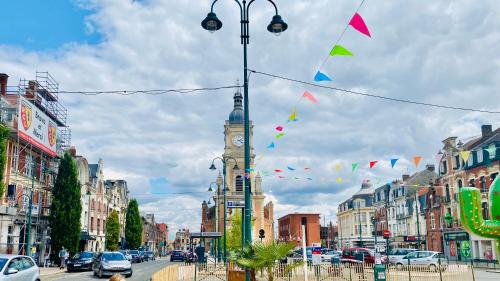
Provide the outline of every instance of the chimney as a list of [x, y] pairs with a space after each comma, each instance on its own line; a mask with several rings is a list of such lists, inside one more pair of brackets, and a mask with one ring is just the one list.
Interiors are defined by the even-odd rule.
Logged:
[[492, 136], [492, 125], [482, 125], [481, 128], [482, 134], [482, 138], [486, 138]]
[[435, 165], [433, 164], [427, 164], [426, 166], [426, 170], [431, 171], [429, 172], [434, 172], [435, 170]]
[[403, 182], [407, 181], [409, 179], [410, 175], [406, 174], [403, 174], [402, 177]]
[[70, 155], [74, 157], [76, 157], [76, 148], [75, 146], [71, 146], [69, 150]]
[[3, 96], [7, 95], [6, 94], [7, 89], [8, 75], [3, 73], [0, 73], [0, 94]]

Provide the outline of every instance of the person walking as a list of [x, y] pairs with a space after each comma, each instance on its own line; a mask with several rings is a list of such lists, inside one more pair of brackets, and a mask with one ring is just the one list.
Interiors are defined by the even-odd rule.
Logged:
[[44, 257], [44, 268], [48, 267], [49, 266], [50, 254], [50, 250], [49, 253], [48, 251]]
[[69, 253], [70, 255], [69, 251], [66, 251], [64, 258], [64, 263], [66, 267], [69, 257]]
[[65, 250], [64, 245], [60, 251], [59, 250], [58, 256], [60, 260], [60, 269], [63, 269], [65, 266], [65, 257], [67, 253], [66, 248]]

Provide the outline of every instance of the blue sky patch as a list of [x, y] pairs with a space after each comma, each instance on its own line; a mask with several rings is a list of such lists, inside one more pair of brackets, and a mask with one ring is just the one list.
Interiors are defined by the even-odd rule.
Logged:
[[19, 47], [32, 51], [39, 51], [55, 49], [67, 43], [95, 44], [101, 41], [101, 35], [95, 32], [89, 33], [85, 26], [85, 17], [94, 11], [84, 9], [74, 4], [74, 1], [66, 0], [18, 0], [16, 1], [2, 1], [2, 15], [0, 18], [0, 45], [7, 45]]

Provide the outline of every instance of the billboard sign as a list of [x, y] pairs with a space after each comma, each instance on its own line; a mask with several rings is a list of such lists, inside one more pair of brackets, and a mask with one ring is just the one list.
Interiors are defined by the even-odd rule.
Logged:
[[245, 205], [243, 201], [227, 201], [227, 208], [244, 208]]
[[26, 141], [36, 146], [51, 156], [56, 156], [57, 130], [57, 124], [41, 110], [32, 103], [22, 96], [19, 96], [19, 114], [17, 127], [18, 127], [19, 136]]

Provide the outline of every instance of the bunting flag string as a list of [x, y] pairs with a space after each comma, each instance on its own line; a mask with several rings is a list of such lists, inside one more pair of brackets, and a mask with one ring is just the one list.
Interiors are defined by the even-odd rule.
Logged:
[[351, 164], [352, 168], [352, 172], [355, 172], [356, 168], [357, 170], [358, 164], [359, 163], [353, 163]]
[[332, 49], [329, 54], [331, 56], [339, 55], [340, 56], [353, 56], [353, 55], [349, 50], [344, 47], [340, 45], [335, 45]]
[[464, 162], [466, 162], [467, 164], [470, 155], [470, 151], [466, 150], [462, 150], [464, 151], [460, 151], [459, 153]]
[[277, 126], [276, 129], [276, 131], [281, 132], [283, 131], [283, 127], [281, 126]]
[[296, 169], [290, 166], [287, 166], [287, 169], [291, 171], [297, 170]]
[[371, 37], [371, 35], [362, 17], [356, 12], [348, 24], [361, 33], [369, 37]]
[[270, 149], [274, 149], [275, 147], [275, 143], [273, 142], [275, 141], [271, 142], [272, 143], [268, 145], [267, 148]]
[[374, 160], [376, 161], [370, 161], [369, 166], [371, 168], [373, 168], [378, 161]]
[[317, 103], [317, 99], [310, 93], [307, 91], [305, 91], [303, 95], [303, 97], [314, 103]]
[[416, 167], [418, 167], [420, 162], [422, 158], [421, 156], [414, 156], [413, 158], [415, 166]]

